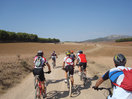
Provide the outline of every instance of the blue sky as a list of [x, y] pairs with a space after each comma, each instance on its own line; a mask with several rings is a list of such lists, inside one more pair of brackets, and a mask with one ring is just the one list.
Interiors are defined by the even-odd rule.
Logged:
[[81, 41], [85, 40], [90, 39], [112, 35], [131, 35], [132, 37], [132, 0], [0, 0], [0, 29], [16, 32], [23, 32], [36, 34], [40, 37], [49, 38], [57, 38], [61, 40], [62, 41]]

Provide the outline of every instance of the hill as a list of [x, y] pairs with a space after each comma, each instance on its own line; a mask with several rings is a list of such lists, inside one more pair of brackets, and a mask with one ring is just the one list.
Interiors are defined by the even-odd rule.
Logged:
[[132, 37], [132, 36], [124, 35], [111, 35], [109, 36], [103, 37], [89, 40], [81, 41], [84, 42], [96, 42], [109, 41], [114, 41], [118, 39], [127, 38]]

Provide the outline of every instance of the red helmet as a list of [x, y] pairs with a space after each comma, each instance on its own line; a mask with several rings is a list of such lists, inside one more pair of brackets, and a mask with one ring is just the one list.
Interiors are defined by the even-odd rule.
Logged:
[[75, 51], [71, 50], [71, 54], [72, 53]]

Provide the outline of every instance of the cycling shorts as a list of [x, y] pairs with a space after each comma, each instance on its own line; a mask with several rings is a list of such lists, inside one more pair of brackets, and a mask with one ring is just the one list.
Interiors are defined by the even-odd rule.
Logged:
[[68, 72], [69, 70], [69, 74], [72, 75], [74, 74], [74, 70], [73, 65], [68, 65], [65, 67], [65, 71]]
[[83, 66], [84, 71], [85, 70], [87, 65], [87, 63], [80, 62], [79, 65], [79, 66]]
[[56, 61], [56, 56], [52, 56], [52, 60], [55, 61]]
[[40, 81], [45, 81], [45, 78], [43, 68], [34, 68], [33, 72], [34, 76], [36, 75], [40, 75], [39, 76]]

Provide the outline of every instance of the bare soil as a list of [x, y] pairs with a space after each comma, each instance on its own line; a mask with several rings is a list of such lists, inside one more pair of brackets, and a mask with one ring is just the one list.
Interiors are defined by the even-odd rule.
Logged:
[[[23, 43], [19, 44], [19, 43], [0, 44], [0, 61], [2, 65], [0, 67], [0, 82], [4, 82], [8, 79], [9, 83], [11, 80], [11, 86], [9, 87], [15, 86], [12, 88], [7, 90], [6, 88], [10, 88], [8, 87], [2, 83], [0, 83], [1, 93], [2, 95], [2, 92], [7, 92], [1, 96], [0, 99], [4, 99], [2, 98], [9, 99], [20, 99], [32, 99], [34, 96], [33, 76], [30, 70], [32, 70], [33, 63], [33, 58], [36, 54], [37, 51], [41, 49], [45, 52], [45, 55], [48, 59], [53, 49], [57, 52], [59, 56], [57, 60], [57, 64], [56, 69], [52, 69], [52, 73], [50, 75], [46, 75], [47, 80], [48, 84], [48, 99], [57, 99], [64, 98], [69, 99], [68, 95], [68, 91], [63, 81], [64, 79], [64, 73], [61, 69], [62, 64], [64, 56], [66, 55], [62, 54], [68, 50], [74, 50], [75, 52], [80, 49], [83, 50], [87, 57], [88, 63], [87, 71], [87, 75], [89, 80], [86, 87], [82, 87], [82, 82], [79, 81], [78, 70], [76, 66], [74, 75], [75, 81], [75, 90], [74, 97], [71, 98], [80, 99], [105, 99], [108, 94], [106, 91], [94, 91], [91, 87], [95, 84], [96, 80], [104, 74], [109, 69], [114, 67], [113, 58], [114, 55], [118, 53], [122, 53], [126, 56], [127, 60], [127, 62], [126, 66], [132, 67], [132, 42], [122, 43], [115, 43], [111, 42], [109, 43], [97, 43], [91, 44], [93, 43], [88, 43], [82, 44], [84, 43], [75, 44], [77, 43], [56, 44], [52, 44], [34, 43]], [[111, 82], [107, 81], [100, 86], [109, 87], [110, 87], [110, 83]], [[13, 76], [13, 74], [19, 74], [17, 79], [17, 76]], [[3, 79], [1, 75], [5, 75], [5, 78]], [[23, 65], [26, 64], [25, 66], [28, 66], [28, 69]], [[13, 83], [11, 79], [15, 79]], [[6, 59], [9, 60], [8, 63], [5, 59]], [[50, 65], [51, 64], [51, 60], [49, 60]], [[8, 75], [8, 71], [10, 74], [11, 76]], [[3, 47], [8, 47], [6, 48], [1, 48]], [[4, 59], [3, 58], [4, 56], [6, 58]], [[6, 52], [5, 56], [4, 52]], [[21, 74], [18, 72], [22, 72]], [[28, 76], [26, 75], [29, 74]], [[15, 84], [18, 83], [20, 84]], [[15, 73], [14, 72], [15, 69]]]

